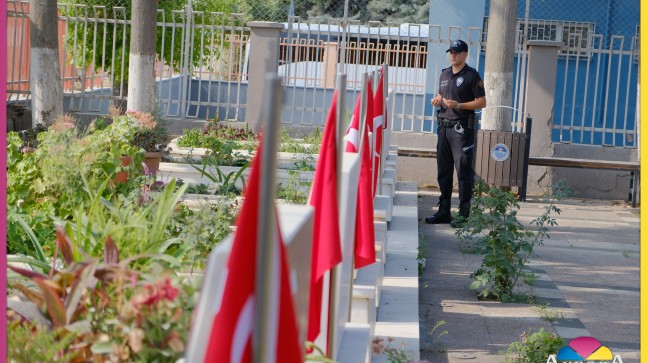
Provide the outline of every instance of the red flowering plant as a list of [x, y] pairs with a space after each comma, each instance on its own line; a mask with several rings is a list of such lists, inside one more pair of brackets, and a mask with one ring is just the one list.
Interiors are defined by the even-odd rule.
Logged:
[[169, 149], [167, 148], [169, 135], [167, 129], [151, 114], [133, 110], [126, 110], [126, 116], [138, 126], [132, 141], [132, 145], [143, 149], [147, 152], [162, 152], [166, 153]]
[[117, 318], [109, 321], [102, 325], [103, 334], [109, 337], [106, 343], [94, 348], [103, 348], [107, 351], [125, 361], [158, 362], [174, 362], [183, 356], [190, 328], [192, 309], [192, 295], [195, 291], [192, 286], [179, 282], [173, 275], [165, 275], [158, 277], [165, 272], [157, 272], [150, 275], [145, 275], [130, 292], [130, 297], [121, 305]]
[[[197, 287], [190, 282], [185, 283], [160, 264], [152, 263], [144, 270], [136, 270], [128, 266], [135, 258], [120, 260], [116, 245], [110, 237], [106, 239], [103, 260], [88, 257], [83, 251], [74, 245], [63, 229], [57, 229], [57, 255], [62, 256], [61, 267], [54, 263], [47, 275], [10, 265], [9, 269], [17, 274], [10, 275], [7, 318], [15, 324], [23, 325], [42, 341], [58, 342], [65, 340], [71, 344], [51, 346], [47, 351], [58, 357], [69, 357], [69, 362], [174, 362], [183, 356], [185, 343], [188, 337]], [[13, 361], [30, 361], [44, 349], [27, 334], [21, 341], [18, 335], [10, 340], [8, 356]], [[27, 284], [21, 281], [18, 276], [28, 278]]]

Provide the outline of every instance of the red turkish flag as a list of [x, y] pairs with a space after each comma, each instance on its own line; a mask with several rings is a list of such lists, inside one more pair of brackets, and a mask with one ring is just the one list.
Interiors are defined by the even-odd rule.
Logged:
[[339, 230], [339, 218], [337, 174], [336, 114], [337, 104], [337, 91], [335, 91], [333, 97], [325, 127], [311, 192], [309, 204], [315, 207], [311, 262], [311, 278], [307, 340], [314, 342], [320, 332], [320, 326], [322, 310], [323, 278], [325, 273], [336, 265], [342, 260], [341, 245]]
[[[373, 97], [368, 97], [366, 119], [365, 118], [366, 126], [364, 130], [361, 155], [361, 162], [359, 182], [356, 220], [355, 241], [355, 267], [360, 268], [371, 264], [376, 261], [375, 248], [374, 223], [373, 175], [372, 170], [372, 160], [370, 148], [370, 140], [369, 133], [373, 128]], [[367, 86], [367, 91], [369, 95], [373, 95], [372, 89], [369, 82]]]
[[[260, 158], [262, 147], [262, 140], [252, 164], [252, 171], [244, 195], [244, 201], [235, 226], [237, 226], [228, 260], [224, 291], [219, 310], [215, 314], [205, 356], [204, 363], [251, 363], [253, 356], [252, 332], [260, 327], [253, 326], [255, 322], [256, 286], [256, 264], [260, 193]], [[273, 265], [271, 285], [276, 287], [275, 294], [270, 297], [269, 306], [270, 316], [264, 317], [270, 326], [272, 333], [267, 337], [268, 341], [262, 342], [272, 354], [265, 362], [298, 363], [303, 362], [303, 355], [299, 341], [293, 300], [289, 280], [289, 271], [286, 253], [277, 220], [277, 237], [275, 246], [278, 250], [274, 255], [278, 259]]]
[[374, 191], [373, 195], [375, 196], [377, 188], [377, 183], [379, 175], [381, 169], [380, 165], [381, 159], [380, 157], [382, 148], [382, 129], [384, 126], [385, 115], [384, 114], [384, 77], [383, 73], [384, 69], [382, 68], [379, 75], [381, 75], [375, 95], [374, 100], [374, 116], [373, 121], [375, 130], [374, 134], [376, 142], [375, 141], [374, 170], [374, 179], [373, 183], [374, 187]]
[[345, 149], [346, 152], [350, 152], [357, 153], [359, 148], [359, 124], [361, 101], [362, 95], [359, 93], [356, 103], [350, 125], [347, 131], [346, 136], [347, 141]]

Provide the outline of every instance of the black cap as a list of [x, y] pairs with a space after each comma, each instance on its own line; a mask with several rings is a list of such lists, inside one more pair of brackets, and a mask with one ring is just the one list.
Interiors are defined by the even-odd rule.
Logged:
[[451, 43], [451, 44], [449, 48], [446, 52], [454, 51], [455, 52], [468, 52], [468, 45], [462, 40], [456, 40]]

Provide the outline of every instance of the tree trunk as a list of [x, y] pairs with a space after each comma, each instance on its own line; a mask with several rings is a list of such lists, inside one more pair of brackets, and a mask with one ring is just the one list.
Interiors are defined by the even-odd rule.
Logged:
[[30, 73], [32, 120], [32, 127], [41, 124], [48, 126], [52, 124], [63, 112], [62, 87], [60, 75], [58, 47], [58, 16], [56, 0], [31, 0], [29, 13], [30, 21]]
[[484, 81], [487, 92], [487, 107], [483, 109], [482, 120], [483, 129], [492, 130], [511, 131], [512, 113], [512, 108], [513, 71], [516, 28], [517, 0], [491, 0], [487, 33], [487, 47], [485, 61]]
[[130, 45], [128, 75], [128, 109], [138, 111], [155, 113], [156, 109], [155, 104], [155, 78], [154, 71], [156, 56], [156, 24], [157, 2], [149, 0], [132, 0], [132, 23]]

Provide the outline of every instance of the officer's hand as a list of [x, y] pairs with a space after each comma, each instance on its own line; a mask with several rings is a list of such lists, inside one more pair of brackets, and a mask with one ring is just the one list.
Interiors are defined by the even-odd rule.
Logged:
[[458, 102], [454, 100], [447, 99], [443, 99], [443, 101], [446, 107], [448, 108], [452, 108], [452, 109], [457, 107], [458, 106]]
[[437, 96], [431, 99], [431, 101], [432, 105], [436, 107], [440, 107], [442, 105], [443, 99], [441, 95], [439, 93]]

